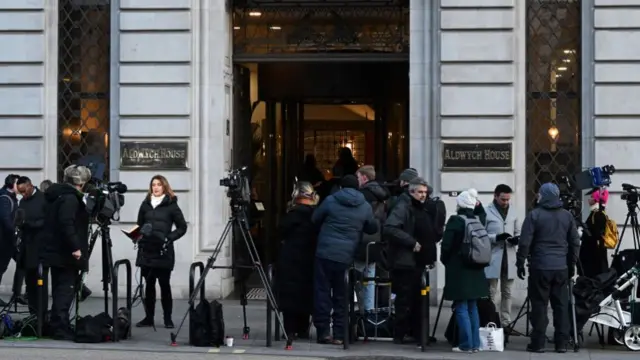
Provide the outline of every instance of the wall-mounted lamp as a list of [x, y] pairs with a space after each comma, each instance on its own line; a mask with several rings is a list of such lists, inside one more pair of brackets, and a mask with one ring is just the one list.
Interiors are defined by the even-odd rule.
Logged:
[[548, 130], [548, 134], [553, 141], [555, 142], [557, 139], [559, 135], [559, 131], [557, 127], [554, 125], [552, 125]]

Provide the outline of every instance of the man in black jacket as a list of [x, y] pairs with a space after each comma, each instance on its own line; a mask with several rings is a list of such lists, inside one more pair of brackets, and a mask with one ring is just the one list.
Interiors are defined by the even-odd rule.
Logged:
[[43, 286], [42, 304], [38, 304], [38, 266], [40, 263], [39, 251], [43, 234], [45, 218], [45, 200], [44, 193], [34, 186], [29, 178], [22, 176], [17, 180], [17, 187], [18, 193], [22, 195], [18, 211], [22, 212], [23, 217], [23, 222], [20, 226], [21, 232], [20, 257], [17, 262], [25, 273], [26, 286], [30, 314], [37, 315], [38, 306], [42, 306], [43, 311], [46, 311], [48, 302], [48, 269], [44, 267], [42, 279], [45, 281]]
[[528, 281], [528, 294], [531, 304], [531, 322], [532, 328], [531, 341], [527, 348], [528, 352], [544, 352], [548, 322], [547, 309], [550, 301], [553, 312], [555, 351], [561, 353], [566, 352], [569, 339], [569, 301], [568, 282], [573, 277], [580, 248], [580, 240], [573, 215], [562, 207], [559, 188], [555, 184], [546, 183], [541, 186], [538, 196], [538, 206], [527, 215], [522, 225], [516, 263], [518, 277], [523, 280], [525, 276], [525, 263], [528, 258], [531, 266]]
[[[11, 174], [5, 178], [4, 185], [0, 191], [0, 282], [7, 269], [10, 262], [16, 252], [15, 245], [15, 215], [18, 205], [18, 200], [16, 194], [16, 185], [19, 175]], [[21, 271], [16, 271], [14, 278], [14, 287], [18, 285], [21, 289], [23, 278]], [[4, 306], [7, 304], [0, 299], [0, 306]]]
[[63, 183], [51, 185], [45, 193], [46, 204], [47, 202], [44, 231], [46, 235], [41, 255], [44, 266], [50, 267], [52, 287], [52, 303], [50, 321], [50, 327], [53, 339], [64, 340], [73, 340], [73, 335], [69, 322], [69, 310], [74, 297], [74, 289], [79, 271], [86, 269], [87, 263], [85, 257], [87, 253], [89, 216], [83, 202], [83, 194], [81, 190], [87, 180], [88, 169], [82, 166], [71, 165], [64, 170]]
[[420, 296], [421, 276], [425, 266], [434, 264], [437, 256], [434, 235], [434, 231], [430, 215], [426, 212], [424, 204], [428, 190], [427, 183], [424, 179], [417, 177], [410, 181], [408, 191], [399, 196], [398, 200], [385, 222], [383, 234], [385, 239], [388, 243], [388, 260], [392, 270], [391, 273], [393, 290], [396, 295], [395, 303], [396, 315], [394, 334], [394, 343], [402, 343], [412, 341], [410, 334], [415, 338], [420, 336], [420, 325], [421, 317]]

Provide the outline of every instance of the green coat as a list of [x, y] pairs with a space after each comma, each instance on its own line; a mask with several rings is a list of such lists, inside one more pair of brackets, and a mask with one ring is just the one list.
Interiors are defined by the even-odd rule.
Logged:
[[[474, 300], [489, 297], [488, 282], [483, 268], [471, 268], [464, 264], [458, 249], [464, 238], [465, 226], [465, 222], [459, 215], [469, 217], [474, 215], [474, 211], [467, 209], [459, 209], [458, 214], [450, 217], [446, 225], [441, 246], [441, 261], [445, 266], [445, 284], [443, 296], [445, 300], [451, 301]], [[479, 216], [482, 222], [486, 217], [485, 213], [485, 217]]]

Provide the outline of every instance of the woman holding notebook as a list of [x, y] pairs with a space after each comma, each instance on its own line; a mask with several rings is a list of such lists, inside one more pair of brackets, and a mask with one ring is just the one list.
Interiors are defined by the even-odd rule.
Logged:
[[177, 197], [171, 188], [166, 178], [161, 175], [155, 175], [151, 180], [148, 194], [141, 204], [138, 215], [137, 224], [139, 233], [138, 250], [136, 265], [140, 267], [141, 273], [145, 280], [146, 285], [144, 302], [146, 317], [135, 326], [139, 327], [154, 326], [154, 321], [156, 298], [156, 279], [159, 284], [161, 292], [161, 302], [164, 314], [164, 324], [166, 328], [173, 328], [172, 316], [172, 299], [170, 279], [175, 263], [175, 254], [173, 242], [184, 236], [187, 230], [187, 224], [178, 203]]

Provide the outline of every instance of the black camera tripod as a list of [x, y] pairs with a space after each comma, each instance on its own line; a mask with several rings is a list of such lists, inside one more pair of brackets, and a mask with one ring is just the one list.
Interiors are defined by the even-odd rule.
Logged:
[[614, 252], [613, 257], [616, 257], [620, 251], [621, 244], [628, 226], [631, 225], [631, 231], [633, 240], [634, 248], [636, 251], [640, 249], [640, 225], [638, 219], [638, 215], [637, 211], [638, 207], [638, 202], [633, 202], [627, 201], [628, 212], [624, 223], [623, 228], [620, 234], [619, 239]]
[[[250, 256], [252, 267], [258, 274], [267, 296], [267, 301], [275, 313], [276, 318], [284, 337], [286, 341], [286, 349], [291, 349], [292, 341], [288, 336], [284, 328], [282, 316], [280, 312], [271, 286], [260, 259], [257, 249], [250, 233], [246, 213], [241, 201], [233, 198], [231, 200], [231, 207], [232, 213], [228, 220], [224, 229], [211, 255], [208, 259], [204, 269], [190, 296], [188, 301], [189, 309], [193, 308], [195, 300], [199, 295], [204, 284], [207, 275], [210, 270], [216, 268], [215, 263], [231, 230], [236, 226], [243, 239], [245, 245]], [[171, 344], [175, 346], [177, 337], [181, 330], [188, 315], [190, 310], [187, 310], [184, 315], [175, 333], [171, 332]], [[243, 299], [243, 307], [247, 302]], [[244, 333], [248, 330], [245, 325]]]

